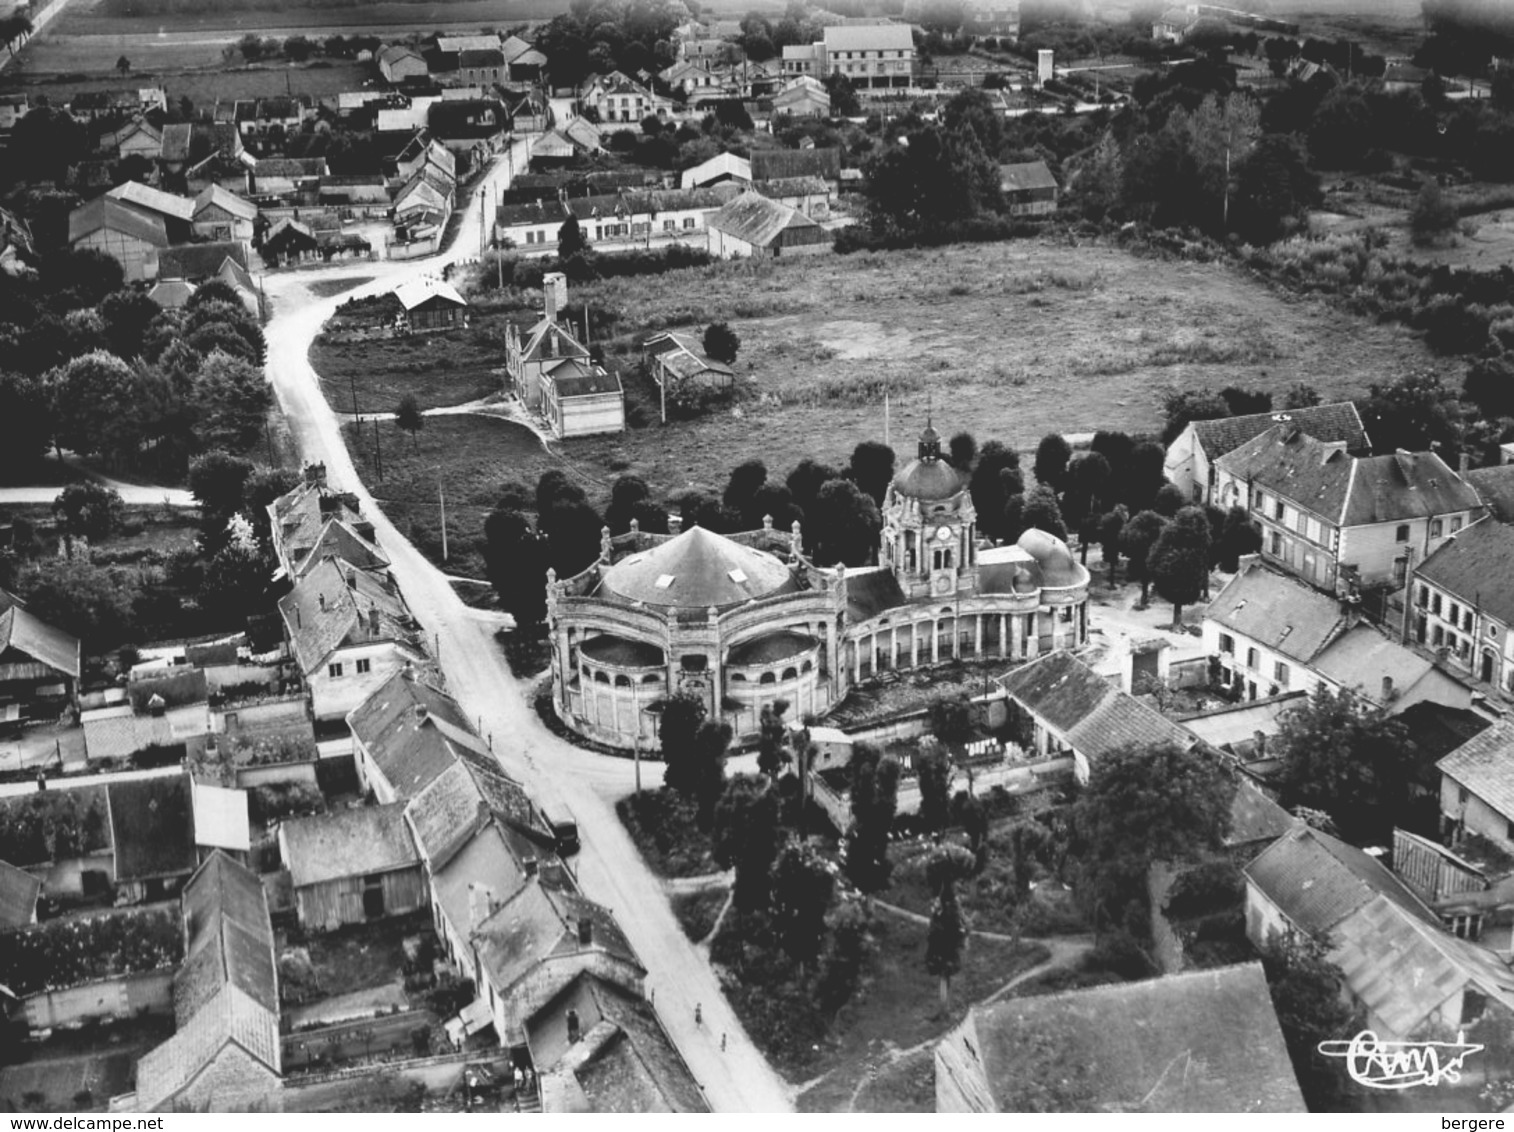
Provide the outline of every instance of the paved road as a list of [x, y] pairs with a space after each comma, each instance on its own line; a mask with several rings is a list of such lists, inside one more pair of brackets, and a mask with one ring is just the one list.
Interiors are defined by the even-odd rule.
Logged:
[[[630, 761], [596, 756], [563, 742], [543, 726], [527, 700], [526, 689], [511, 676], [494, 632], [498, 621], [481, 619], [461, 603], [447, 579], [412, 547], [384, 516], [358, 478], [340, 434], [338, 418], [324, 400], [307, 358], [308, 345], [339, 302], [391, 288], [400, 279], [478, 255], [478, 210], [508, 173], [501, 161], [469, 206], [457, 246], [443, 256], [410, 264], [369, 263], [267, 278], [264, 285], [274, 307], [267, 330], [269, 374], [304, 459], [324, 462], [332, 482], [357, 492], [371, 518], [410, 607], [440, 646], [440, 661], [452, 690], [481, 723], [503, 765], [546, 802], [560, 801], [578, 822], [584, 847], [574, 862], [585, 893], [611, 908], [648, 969], [647, 988], [663, 1021], [716, 1111], [751, 1112], [792, 1111], [792, 1091], [746, 1037], [709, 967], [677, 925], [658, 880], [643, 863], [614, 812], [614, 802], [632, 791]], [[312, 297], [308, 284], [358, 274], [375, 277], [373, 282], [329, 300]], [[661, 765], [643, 764], [644, 785], [660, 784]], [[695, 1005], [703, 1006], [703, 1026], [693, 1024]], [[720, 1034], [728, 1035], [727, 1050], [720, 1051]]]

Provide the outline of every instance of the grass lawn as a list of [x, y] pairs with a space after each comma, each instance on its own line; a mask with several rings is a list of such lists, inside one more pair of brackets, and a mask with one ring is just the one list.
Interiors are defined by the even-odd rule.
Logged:
[[[875, 918], [873, 932], [875, 947], [861, 988], [841, 1010], [819, 1050], [800, 1060], [775, 1059], [775, 1063], [795, 1084], [814, 1082], [798, 1097], [802, 1111], [846, 1111], [852, 1108], [858, 1088], [875, 1076], [894, 1069], [898, 1053], [936, 1040], [964, 1015], [968, 1005], [992, 993], [1021, 972], [1043, 961], [1048, 953], [1038, 945], [973, 939], [964, 954], [962, 970], [952, 983], [953, 1011], [942, 1013], [937, 980], [924, 970], [926, 927], [881, 914]], [[927, 1085], [919, 1074], [907, 1074], [909, 1087], [888, 1089], [880, 1100], [883, 1108], [902, 1103], [900, 1093], [911, 1097], [911, 1107], [922, 1103], [921, 1090]], [[732, 996], [737, 1009], [744, 1012], [750, 997], [765, 993], [758, 987], [740, 987]], [[934, 1098], [933, 1073], [928, 1079], [927, 1106]]]
[[691, 941], [698, 943], [708, 937], [728, 899], [729, 892], [723, 887], [698, 892], [677, 894], [670, 899], [672, 909], [684, 932]]
[[474, 331], [465, 330], [441, 334], [330, 343], [323, 335], [310, 347], [309, 361], [321, 378], [322, 390], [335, 412], [352, 413], [355, 393], [358, 413], [393, 413], [406, 392], [414, 395], [423, 410], [467, 403], [501, 392], [504, 380], [502, 349], [481, 340]]
[[[467, 415], [431, 417], [413, 440], [392, 421], [364, 422], [360, 443], [355, 425], [343, 426], [359, 474], [392, 522], [432, 560], [454, 575], [484, 578], [481, 550], [483, 520], [494, 507], [504, 482], [515, 479], [533, 487], [543, 470], [563, 466], [561, 460], [544, 449], [531, 431], [502, 418]], [[445, 493], [450, 557], [442, 563], [437, 469]], [[602, 504], [602, 485], [587, 482], [586, 489]], [[384, 475], [378, 475], [375, 450], [375, 429]]]
[[884, 438], [884, 394], [892, 406], [892, 444], [902, 457], [910, 454], [932, 397], [937, 425], [946, 435], [969, 428], [981, 442], [997, 438], [1029, 455], [1045, 432], [1090, 433], [1101, 428], [1150, 433], [1161, 426], [1160, 392], [1165, 386], [1221, 388], [1233, 384], [1281, 393], [1296, 381], [1308, 381], [1327, 399], [1363, 395], [1369, 382], [1438, 363], [1409, 331], [1360, 319], [1317, 300], [1294, 299], [1223, 263], [1201, 264], [1135, 256], [1114, 247], [1043, 240], [806, 259], [725, 263], [645, 279], [607, 280], [575, 287], [571, 299], [616, 316], [611, 362], [634, 365], [634, 336], [673, 326], [697, 336], [710, 321], [728, 320], [742, 339], [736, 369], [747, 390], [739, 404], [698, 421], [638, 428], [618, 436], [574, 440], [564, 447], [567, 457], [606, 476], [629, 467], [662, 493], [696, 485], [720, 491], [732, 466], [755, 457], [783, 476], [804, 456], [843, 463], [857, 442]]
[[502, 30], [514, 23], [536, 19], [544, 20], [568, 11], [563, 0], [420, 0], [414, 3], [395, 0], [332, 8], [329, 4], [281, 8], [273, 4], [251, 9], [240, 4], [212, 13], [175, 12], [141, 17], [110, 15], [109, 5], [81, 3], [59, 17], [58, 30], [69, 35], [118, 35], [156, 31], [160, 26], [172, 32], [220, 30], [241, 34], [252, 29], [264, 34], [285, 29], [323, 28], [330, 33], [351, 34], [356, 29], [428, 32], [438, 28], [454, 32], [492, 27]]
[[309, 933], [298, 945], [308, 953], [314, 976], [314, 993], [308, 1000], [321, 999], [386, 985], [400, 980], [405, 960], [403, 942], [405, 936], [431, 932], [429, 916], [423, 912], [369, 924], [348, 926], [330, 933]]
[[[7, 69], [6, 88], [28, 88], [59, 104], [81, 92], [150, 85], [163, 86], [171, 103], [187, 96], [197, 109], [212, 107], [216, 101], [305, 94], [316, 98], [361, 88], [372, 73], [366, 66], [342, 59], [301, 66], [278, 64], [253, 67], [228, 67], [221, 63], [221, 44], [166, 41], [166, 45], [123, 46], [116, 38], [69, 40], [45, 35], [21, 54], [14, 69]], [[115, 62], [124, 52], [133, 62], [133, 70], [124, 78], [114, 71]]]
[[694, 803], [665, 788], [658, 788], [625, 798], [616, 803], [617, 813], [649, 866], [660, 876], [670, 877], [704, 876], [722, 871], [713, 859], [711, 837], [696, 827]]

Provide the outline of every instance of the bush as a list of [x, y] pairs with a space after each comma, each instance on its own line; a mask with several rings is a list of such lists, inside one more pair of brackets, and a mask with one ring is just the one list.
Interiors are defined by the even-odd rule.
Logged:
[[657, 873], [672, 877], [705, 875], [719, 870], [714, 861], [710, 836], [696, 825], [698, 803], [664, 787], [623, 799], [617, 803], [617, 812], [637, 846]]

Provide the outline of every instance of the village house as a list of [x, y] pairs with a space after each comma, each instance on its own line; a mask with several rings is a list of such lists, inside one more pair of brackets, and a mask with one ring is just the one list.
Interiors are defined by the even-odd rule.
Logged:
[[822, 40], [809, 45], [785, 46], [783, 53], [783, 66], [785, 75], [809, 75], [822, 80], [833, 74], [843, 74], [860, 93], [874, 89], [908, 88], [912, 86], [916, 52], [911, 27], [903, 23], [852, 23], [824, 28]]
[[160, 279], [199, 283], [215, 279], [225, 283], [237, 293], [243, 305], [253, 317], [262, 319], [261, 291], [249, 271], [250, 256], [246, 240], [232, 239], [200, 243], [177, 245], [161, 250], [158, 261]]
[[671, 100], [655, 94], [647, 87], [619, 71], [613, 71], [608, 75], [590, 80], [580, 96], [580, 105], [596, 114], [601, 124], [632, 124], [638, 128], [643, 119], [649, 116], [666, 116], [672, 109]]
[[[1301, 825], [1282, 837], [1245, 867], [1247, 937], [1260, 949], [1274, 937], [1301, 934], [1325, 938], [1331, 947], [1329, 958], [1342, 972], [1348, 993], [1365, 1011], [1367, 1024], [1382, 1040], [1399, 1041], [1469, 1028], [1491, 1012], [1507, 1021], [1514, 1016], [1514, 973], [1489, 950], [1443, 931], [1441, 918], [1407, 885], [1374, 857], [1323, 832]], [[1420, 972], [1417, 978], [1401, 978], [1403, 971]]]
[[81, 644], [77, 638], [44, 622], [19, 604], [11, 604], [0, 613], [0, 721], [14, 722], [22, 718], [37, 718], [77, 703], [78, 682], [81, 674]]
[[1465, 708], [1471, 705], [1471, 690], [1418, 653], [1397, 643], [1362, 617], [1357, 606], [1311, 588], [1250, 558], [1206, 609], [1202, 629], [1205, 652], [1218, 664], [1217, 681], [1243, 700], [1262, 699], [1323, 686], [1333, 691], [1350, 690], [1393, 715], [1424, 701]]
[[182, 183], [187, 192], [197, 195], [214, 185], [240, 198], [245, 198], [251, 194], [252, 174], [256, 159], [245, 151], [235, 157], [227, 156], [224, 151], [217, 149], [185, 167], [182, 173]]
[[1354, 402], [1341, 402], [1290, 410], [1280, 413], [1259, 413], [1190, 422], [1167, 448], [1163, 471], [1167, 479], [1201, 504], [1216, 503], [1217, 474], [1215, 461], [1276, 425], [1292, 423], [1306, 434], [1326, 444], [1339, 445], [1354, 454], [1367, 454], [1371, 445]]
[[1470, 524], [1414, 568], [1412, 609], [1407, 611], [1414, 641], [1434, 650], [1438, 657], [1514, 701], [1514, 571], [1514, 529], [1490, 516]]
[[797, 118], [806, 118], [810, 117], [829, 118], [831, 114], [831, 101], [829, 93], [820, 81], [809, 75], [801, 75], [786, 83], [773, 98], [772, 109], [774, 115], [785, 114]]
[[540, 413], [557, 439], [622, 432], [625, 428], [624, 395], [619, 377], [596, 363], [570, 358], [542, 371]]
[[1307, 1113], [1261, 963], [1253, 962], [1159, 978], [1027, 997], [1011, 997], [969, 1009], [966, 1019], [937, 1043], [935, 1055], [936, 1112], [1148, 1112]]
[[171, 243], [183, 243], [191, 238], [195, 203], [187, 198], [162, 191], [134, 181], [129, 181], [111, 189], [106, 195], [148, 215], [160, 218]]
[[281, 822], [278, 834], [280, 856], [290, 873], [299, 923], [309, 931], [330, 931], [349, 924], [361, 924], [386, 917], [406, 914], [426, 906], [426, 884], [422, 865], [404, 818], [403, 802], [345, 810]]
[[565, 124], [546, 131], [530, 147], [530, 165], [532, 170], [540, 172], [569, 165], [581, 157], [599, 153], [604, 149], [601, 130], [585, 118], [577, 117]]
[[172, 982], [176, 1034], [141, 1057], [137, 1066], [135, 1095], [128, 1109], [136, 1111], [264, 1111], [280, 1087], [282, 1058], [279, 1024], [278, 968], [267, 896], [257, 875], [219, 852], [205, 862], [186, 885], [181, 900], [185, 945], [184, 963]]
[[254, 225], [258, 212], [256, 206], [232, 192], [213, 184], [202, 190], [194, 199], [191, 220], [193, 231], [199, 237], [214, 241], [252, 241], [254, 234]]
[[1198, 23], [1199, 18], [1196, 4], [1185, 7], [1177, 7], [1166, 10], [1152, 23], [1152, 38], [1157, 41], [1164, 41], [1174, 43], [1182, 43], [1191, 31]]
[[745, 192], [709, 216], [706, 222], [709, 252], [717, 258], [759, 258], [821, 254], [831, 247], [830, 233], [802, 212], [761, 196], [754, 192]]
[[1021, 716], [1017, 730], [1027, 749], [1042, 757], [1070, 756], [1076, 781], [1086, 783], [1100, 759], [1120, 749], [1168, 744], [1187, 750], [1199, 745], [1195, 736], [1092, 670], [1063, 646], [1065, 640], [1052, 645], [1057, 650], [1023, 665], [996, 679]]
[[749, 160], [728, 152], [722, 152], [684, 171], [680, 176], [680, 184], [684, 189], [711, 186], [729, 181], [734, 181], [747, 186], [752, 182], [752, 166]]
[[881, 674], [962, 659], [1018, 659], [1087, 642], [1087, 572], [1058, 538], [1031, 530], [1014, 547], [980, 548], [967, 479], [942, 458], [939, 437], [929, 425], [921, 436], [918, 457], [899, 470], [885, 495], [878, 568], [821, 570], [805, 558], [800, 530], [759, 529], [727, 537], [674, 521], [667, 536], [635, 531], [603, 541], [600, 559], [580, 574], [548, 585], [548, 615], [555, 710], [568, 727], [622, 749], [655, 738], [655, 714], [646, 708], [680, 689], [698, 694], [711, 718], [724, 719], [740, 737], [757, 732], [762, 706], [784, 698], [796, 715], [823, 715], [854, 686]]
[[454, 180], [443, 173], [439, 167], [428, 162], [395, 189], [392, 195], [392, 213], [397, 222], [424, 213], [434, 214], [444, 221], [452, 213], [455, 203], [456, 184]]
[[346, 717], [353, 739], [356, 768], [364, 791], [371, 791], [380, 804], [408, 801], [423, 792], [431, 783], [461, 761], [463, 749], [492, 761], [488, 748], [456, 702], [425, 675], [413, 669], [400, 668], [381, 684]]
[[506, 369], [516, 396], [527, 409], [538, 410], [541, 402], [543, 374], [571, 359], [590, 363], [589, 351], [560, 319], [567, 316], [567, 277], [559, 272], [550, 272], [543, 276], [544, 310], [542, 317], [523, 333], [512, 322], [506, 326]]
[[151, 669], [137, 673], [127, 684], [127, 702], [83, 710], [81, 716], [86, 752], [91, 761], [121, 759], [156, 750], [167, 758], [173, 751], [211, 732], [207, 679], [198, 668], [182, 667], [173, 669]]
[[389, 561], [375, 543], [372, 524], [363, 519], [356, 496], [327, 488], [324, 465], [308, 465], [305, 471], [305, 482], [268, 505], [272, 547], [284, 575], [292, 579], [300, 578], [327, 557], [335, 556], [363, 570], [379, 574], [388, 568]]
[[29, 94], [22, 92], [7, 92], [0, 95], [0, 132], [9, 132], [15, 127], [16, 123], [28, 113], [31, 107]]
[[162, 131], [142, 118], [137, 118], [116, 130], [102, 136], [99, 147], [104, 151], [115, 155], [121, 159], [139, 157], [154, 163], [161, 157], [163, 137]]
[[430, 135], [455, 154], [472, 153], [475, 167], [485, 158], [502, 150], [507, 142], [512, 125], [508, 112], [497, 99], [443, 100], [430, 106], [426, 122]]
[[1261, 534], [1263, 559], [1327, 591], [1352, 592], [1357, 586], [1403, 586], [1412, 563], [1429, 557], [1451, 536], [1484, 513], [1479, 494], [1435, 453], [1407, 453], [1368, 457], [1354, 457], [1341, 445], [1317, 440], [1291, 420], [1273, 426], [1217, 460], [1216, 506], [1244, 508]]
[[407, 180], [429, 166], [434, 166], [436, 171], [446, 179], [455, 182], [457, 160], [455, 154], [430, 135], [426, 129], [417, 130], [395, 158], [396, 174], [402, 180]]
[[424, 665], [427, 661], [423, 634], [393, 582], [330, 556], [309, 568], [279, 605], [290, 653], [306, 683], [317, 726], [339, 722], [405, 663]]
[[313, 197], [318, 194], [321, 179], [330, 173], [325, 157], [288, 158], [284, 157], [261, 157], [252, 168], [252, 193], [259, 198], [283, 198], [306, 194]]
[[403, 310], [402, 327], [410, 333], [443, 331], [465, 328], [467, 324], [467, 302], [451, 284], [431, 276], [423, 276], [401, 284], [393, 292]]
[[1463, 476], [1478, 492], [1484, 504], [1492, 515], [1501, 523], [1514, 523], [1514, 462], [1510, 461], [1514, 454], [1506, 447], [1502, 454], [1503, 463], [1469, 470]]
[[1057, 211], [1059, 187], [1055, 178], [1043, 160], [1032, 162], [1000, 165], [1000, 185], [1010, 216], [1035, 216], [1051, 214]]
[[530, 43], [518, 36], [512, 35], [505, 39], [501, 46], [501, 51], [508, 73], [508, 81], [515, 83], [535, 83], [542, 77], [542, 73], [548, 62], [547, 57]]
[[752, 190], [761, 196], [799, 211], [811, 219], [821, 223], [831, 218], [830, 206], [834, 193], [829, 183], [814, 175], [753, 182]]
[[195, 844], [189, 775], [181, 773], [160, 777], [110, 781], [107, 788], [114, 862], [114, 886], [118, 903], [151, 903], [175, 896], [199, 863]]
[[790, 149], [786, 148], [754, 149], [750, 157], [751, 181], [756, 182], [776, 181], [799, 177], [819, 177], [834, 188], [838, 185], [841, 175], [842, 151], [838, 146]]
[[1443, 828], [1455, 845], [1469, 832], [1492, 841], [1507, 853], [1514, 853], [1514, 724], [1501, 720], [1490, 726], [1444, 757], [1436, 766], [1441, 776], [1440, 811]]
[[308, 225], [292, 218], [285, 217], [274, 222], [266, 233], [258, 250], [263, 261], [270, 266], [289, 265], [320, 259], [321, 244], [314, 230]]
[[161, 216], [147, 214], [113, 197], [103, 196], [73, 210], [69, 215], [68, 242], [73, 249], [91, 248], [111, 257], [121, 264], [126, 282], [133, 282], [156, 279], [159, 253], [171, 244]]
[[672, 190], [625, 191], [559, 199], [501, 206], [496, 213], [496, 238], [531, 252], [548, 252], [557, 246], [560, 229], [570, 214], [578, 220], [580, 231], [588, 243], [607, 251], [644, 246], [654, 236], [666, 238], [675, 236], [702, 239], [709, 219], [731, 199], [734, 189], [721, 187]]
[[225, 787], [190, 779], [191, 822], [198, 861], [202, 863], [215, 853], [222, 853], [241, 864], [248, 864], [251, 848], [248, 795], [246, 790]]

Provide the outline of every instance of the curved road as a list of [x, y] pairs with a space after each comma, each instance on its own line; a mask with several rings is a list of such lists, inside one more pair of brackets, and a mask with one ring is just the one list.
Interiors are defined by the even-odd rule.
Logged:
[[[432, 259], [403, 264], [379, 262], [264, 277], [274, 314], [267, 327], [268, 374], [305, 460], [325, 463], [331, 482], [356, 492], [373, 522], [410, 608], [439, 645], [439, 659], [452, 691], [481, 724], [504, 768], [545, 801], [561, 801], [577, 820], [584, 847], [574, 862], [585, 894], [611, 908], [648, 970], [647, 987], [662, 1020], [715, 1110], [737, 1112], [793, 1111], [792, 1091], [748, 1039], [721, 992], [714, 973], [676, 923], [660, 882], [644, 864], [614, 812], [615, 801], [631, 792], [633, 767], [628, 761], [593, 755], [562, 741], [544, 727], [528, 700], [528, 689], [512, 677], [495, 636], [502, 618], [464, 607], [448, 581], [390, 523], [357, 476], [341, 435], [338, 418], [324, 399], [306, 354], [312, 339], [340, 301], [387, 290], [402, 279], [478, 255], [480, 232], [478, 213], [489, 193], [475, 193], [453, 250]], [[338, 297], [316, 298], [308, 285], [360, 274], [373, 280]], [[655, 787], [661, 780], [660, 763], [642, 766], [644, 784]], [[491, 192], [506, 176], [498, 162], [485, 181]], [[695, 1005], [702, 1006], [703, 1026], [693, 1023]], [[720, 1034], [728, 1035], [727, 1050], [720, 1049]]]

